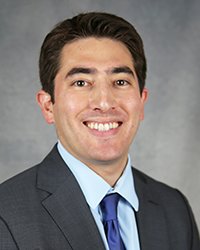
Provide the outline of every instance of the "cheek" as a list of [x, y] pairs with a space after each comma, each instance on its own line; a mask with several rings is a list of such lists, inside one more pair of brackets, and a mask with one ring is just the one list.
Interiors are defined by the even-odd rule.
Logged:
[[130, 95], [132, 96], [129, 96], [125, 98], [123, 98], [123, 101], [125, 101], [124, 104], [125, 105], [127, 110], [131, 113], [131, 112], [134, 113], [132, 112], [136, 113], [140, 113], [142, 105], [140, 98], [134, 95]]
[[82, 96], [72, 95], [68, 95], [65, 97], [65, 101], [64, 106], [65, 112], [71, 113], [75, 115], [82, 111], [86, 106], [87, 104], [86, 100], [88, 100]]
[[89, 98], [83, 98], [85, 97], [75, 94], [71, 94], [70, 92], [62, 96], [59, 96], [60, 100], [59, 98], [56, 109], [57, 116], [59, 116], [58, 118], [62, 120], [67, 120], [64, 122], [72, 122], [77, 118], [78, 120], [78, 116], [87, 106], [87, 99]]
[[126, 109], [129, 115], [129, 119], [132, 120], [133, 123], [137, 123], [138, 121], [143, 120], [144, 114], [143, 110], [143, 106], [140, 100], [137, 101], [132, 98], [133, 99], [127, 100], [126, 105]]

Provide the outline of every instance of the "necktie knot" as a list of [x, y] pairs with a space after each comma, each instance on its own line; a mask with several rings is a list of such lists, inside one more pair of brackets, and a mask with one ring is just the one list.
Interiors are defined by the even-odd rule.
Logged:
[[111, 194], [107, 195], [103, 198], [103, 199], [100, 204], [103, 216], [103, 221], [116, 220], [117, 218], [117, 207], [120, 197], [120, 195], [116, 193]]

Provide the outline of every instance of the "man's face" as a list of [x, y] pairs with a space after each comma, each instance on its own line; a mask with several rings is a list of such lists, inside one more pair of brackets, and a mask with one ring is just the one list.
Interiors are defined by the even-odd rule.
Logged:
[[55, 78], [55, 104], [48, 101], [47, 108], [42, 110], [48, 123], [55, 123], [57, 134], [59, 139], [63, 145], [70, 153], [90, 167], [98, 165], [105, 165], [110, 163], [125, 162], [127, 158], [129, 147], [135, 135], [140, 122], [143, 119], [144, 105], [147, 95], [147, 91], [145, 88], [141, 96], [139, 90], [138, 81], [133, 64], [132, 58], [128, 49], [120, 42], [106, 38], [93, 38], [92, 37], [78, 40], [64, 46], [61, 54], [60, 69]]

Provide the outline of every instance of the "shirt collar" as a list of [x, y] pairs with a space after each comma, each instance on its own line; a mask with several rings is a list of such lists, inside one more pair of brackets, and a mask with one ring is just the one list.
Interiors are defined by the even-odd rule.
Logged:
[[65, 149], [59, 140], [57, 145], [59, 153], [72, 172], [77, 180], [82, 190], [87, 202], [92, 209], [96, 209], [99, 204], [105, 195], [109, 193], [117, 192], [131, 204], [135, 211], [138, 211], [139, 203], [137, 195], [135, 191], [134, 183], [134, 179], [131, 168], [131, 161], [129, 155], [128, 158], [127, 164], [123, 173], [119, 180], [117, 182], [114, 188], [109, 185], [105, 180], [88, 167], [73, 156]]

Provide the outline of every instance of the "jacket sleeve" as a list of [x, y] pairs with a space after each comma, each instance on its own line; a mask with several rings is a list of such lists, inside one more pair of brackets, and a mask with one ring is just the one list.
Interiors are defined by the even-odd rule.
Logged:
[[8, 227], [2, 218], [0, 218], [0, 250], [19, 250], [19, 248], [18, 248], [16, 243]]

